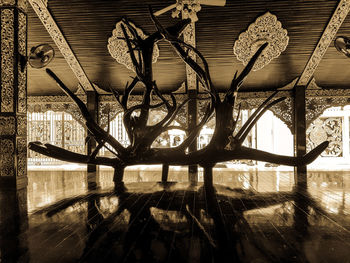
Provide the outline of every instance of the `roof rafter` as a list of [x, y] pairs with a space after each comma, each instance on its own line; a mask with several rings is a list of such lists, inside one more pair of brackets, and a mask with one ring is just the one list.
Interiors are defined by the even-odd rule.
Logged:
[[313, 52], [306, 65], [297, 83], [297, 86], [307, 86], [311, 80], [318, 66], [338, 31], [350, 10], [350, 0], [340, 0], [339, 3], [327, 25]]
[[92, 90], [96, 91], [79, 62], [72, 50], [63, 34], [52, 16], [50, 12], [42, 0], [27, 0], [31, 5], [33, 9], [53, 40], [65, 59], [71, 69], [77, 78], [81, 85], [85, 91]]

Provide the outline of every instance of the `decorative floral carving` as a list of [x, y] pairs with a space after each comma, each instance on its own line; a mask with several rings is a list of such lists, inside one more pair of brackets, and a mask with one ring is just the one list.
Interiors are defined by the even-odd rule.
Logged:
[[[17, 107], [17, 111], [20, 113], [25, 113], [27, 109], [26, 110], [27, 104], [26, 106], [27, 102], [26, 94], [27, 96], [26, 87], [26, 71], [22, 72], [20, 63], [18, 63], [18, 90]], [[18, 50], [19, 54], [25, 56], [26, 54], [26, 17], [23, 13], [19, 13], [18, 16]]]
[[350, 105], [350, 90], [346, 89], [324, 89], [320, 87], [316, 84], [315, 80], [313, 79], [308, 86], [306, 90], [306, 123], [307, 127], [315, 120], [328, 108], [332, 107]]
[[[195, 23], [192, 22], [187, 26], [183, 32], [183, 34], [184, 42], [194, 47], [196, 47], [196, 40], [195, 33], [196, 35], [195, 28]], [[186, 74], [187, 84], [187, 88], [191, 90], [196, 89], [197, 77], [196, 73], [194, 71], [190, 66], [186, 64]], [[189, 52], [190, 57], [195, 61], [196, 61], [196, 57], [192, 49]]]
[[277, 20], [277, 17], [269, 12], [257, 18], [255, 22], [250, 25], [246, 31], [240, 34], [238, 40], [236, 40], [233, 49], [236, 56], [238, 60], [242, 61], [245, 66], [261, 45], [267, 42], [268, 44], [267, 48], [263, 52], [254, 65], [253, 70], [258, 70], [269, 64], [271, 60], [278, 57], [286, 48], [288, 44], [289, 38], [287, 35], [287, 30], [283, 29], [280, 21]]
[[[112, 32], [112, 36], [108, 39], [108, 43], [107, 47], [111, 56], [119, 63], [124, 65], [127, 68], [134, 71], [133, 65], [130, 56], [128, 48], [124, 39], [123, 41], [124, 35], [121, 26], [123, 24], [130, 39], [134, 39], [129, 29], [125, 26], [124, 22], [120, 21], [116, 23], [116, 27]], [[152, 62], [155, 63], [159, 55], [159, 49], [157, 44], [155, 44], [153, 49]], [[147, 36], [141, 29], [136, 27], [133, 23], [129, 22], [136, 30], [139, 36], [144, 40]], [[138, 58], [135, 51], [136, 58]]]
[[342, 24], [350, 9], [350, 0], [341, 0], [338, 5], [331, 18], [318, 43], [303, 72], [298, 82], [298, 85], [306, 86], [309, 81], [312, 77], [316, 69], [327, 50], [330, 44], [333, 40], [335, 36]]
[[[286, 97], [285, 100], [275, 105], [270, 109], [274, 114], [277, 117], [286, 124], [289, 129], [292, 130], [293, 124], [293, 101], [291, 97], [291, 91], [282, 91], [278, 93], [278, 97]], [[265, 99], [269, 97], [274, 92], [247, 92], [245, 93], [239, 93], [238, 100], [241, 105], [241, 109], [252, 109], [257, 108], [263, 103]]]
[[1, 116], [0, 119], [0, 136], [3, 135], [14, 135], [15, 133], [15, 118], [12, 116], [6, 117], [8, 116]]
[[174, 18], [178, 18], [181, 12], [182, 16], [182, 19], [186, 19], [190, 18], [192, 22], [194, 22], [198, 21], [197, 11], [198, 13], [201, 9], [200, 1], [198, 0], [176, 0], [177, 3], [175, 8], [172, 12], [172, 17]]
[[85, 90], [93, 90], [92, 85], [89, 80], [74, 54], [56, 23], [47, 8], [45, 4], [42, 0], [28, 0], [32, 7], [50, 35], [53, 40], [65, 59], [75, 75]]
[[27, 0], [16, 0], [18, 1], [17, 6], [25, 12], [27, 11]]
[[323, 141], [327, 140], [330, 142], [329, 145], [321, 155], [321, 156], [332, 157], [341, 157], [343, 154], [342, 129], [342, 117], [333, 117], [331, 118], [319, 118], [312, 122], [306, 133], [307, 137], [307, 151], [311, 150]]
[[7, 5], [8, 6], [15, 5], [15, 0], [0, 0], [0, 6], [6, 6]]
[[17, 115], [17, 135], [20, 136], [26, 136], [27, 128], [27, 119], [26, 115], [21, 116]]
[[64, 148], [71, 151], [79, 153], [85, 153], [85, 147], [84, 143], [86, 136], [86, 132], [84, 127], [75, 121], [74, 121], [70, 119], [65, 119], [63, 125], [64, 130], [62, 135], [62, 129], [61, 132], [61, 138], [59, 138], [61, 145], [57, 145], [60, 146], [62, 145], [62, 138], [64, 139]]
[[[307, 126], [322, 114], [324, 110], [330, 107], [350, 105], [350, 90], [346, 89], [321, 89], [313, 80], [306, 91], [306, 122]], [[77, 120], [82, 122], [82, 118], [78, 108], [65, 96], [36, 96], [34, 97], [28, 96], [28, 112], [44, 112], [49, 110], [58, 111], [63, 111], [71, 114]], [[277, 96], [280, 97], [287, 97], [285, 100], [273, 106], [271, 109], [275, 116], [284, 122], [291, 131], [293, 124], [293, 106], [292, 91], [288, 90], [281, 90]], [[107, 127], [108, 111], [110, 115], [109, 119], [112, 120], [122, 111], [121, 107], [116, 103], [114, 97], [110, 95], [101, 95], [99, 98], [99, 111], [100, 125]], [[268, 97], [272, 94], [272, 91], [267, 92], [239, 92], [238, 99], [242, 109], [252, 109], [256, 108]], [[187, 120], [187, 107], [183, 107], [177, 117], [176, 121], [182, 125], [186, 126]], [[139, 94], [130, 96], [129, 106], [136, 105], [140, 100]], [[199, 100], [198, 105], [198, 118], [201, 118], [201, 113], [205, 107], [206, 101]], [[174, 94], [179, 104], [187, 98], [187, 94]], [[79, 98], [86, 102], [85, 95]], [[199, 94], [199, 97], [205, 97], [205, 94]]]
[[[77, 120], [80, 124], [84, 124], [84, 120], [78, 107], [73, 103], [69, 99], [67, 96], [28, 96], [28, 112], [44, 112], [48, 111], [61, 112], [65, 112], [71, 114], [75, 120]], [[86, 102], [86, 96], [78, 96], [82, 101]]]
[[21, 138], [17, 140], [17, 175], [18, 177], [22, 177], [27, 175], [27, 142], [26, 138]]
[[98, 109], [99, 111], [99, 124], [103, 127], [107, 127], [108, 123], [108, 120], [111, 121], [120, 113], [123, 112], [121, 106], [116, 103], [108, 102], [100, 102], [99, 105]]
[[293, 99], [291, 98], [286, 98], [285, 100], [275, 105], [270, 109], [277, 118], [284, 122], [291, 131], [293, 130], [293, 118], [294, 114], [293, 109]]
[[8, 139], [3, 139], [1, 140], [0, 141], [0, 157], [1, 155], [0, 162], [0, 176], [13, 176], [14, 174], [14, 145], [12, 141]]
[[11, 9], [2, 9], [1, 12], [1, 67], [1, 112], [13, 112], [13, 102], [14, 91], [13, 87], [14, 83], [14, 11]]

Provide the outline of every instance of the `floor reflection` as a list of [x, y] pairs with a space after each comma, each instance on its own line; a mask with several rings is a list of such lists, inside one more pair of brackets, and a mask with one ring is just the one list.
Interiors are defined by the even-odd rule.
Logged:
[[[101, 189], [86, 193], [86, 174], [82, 172], [33, 172], [29, 172], [28, 198], [28, 228], [24, 233], [27, 239], [26, 245], [30, 262], [347, 262], [350, 248], [350, 222], [349, 211], [350, 178], [346, 172], [308, 172], [309, 187], [307, 192], [295, 192], [293, 174], [289, 172], [256, 171], [234, 172], [222, 169], [217, 171], [215, 196], [212, 200], [207, 196], [200, 183], [196, 186], [191, 186], [185, 182], [186, 177], [178, 173], [172, 177], [181, 182], [165, 186], [155, 181], [160, 181], [161, 173], [143, 172], [126, 174], [125, 188], [121, 188], [115, 193], [112, 182], [112, 173], [108, 171], [100, 171]], [[307, 220], [300, 221], [296, 216], [298, 212], [305, 215]], [[304, 233], [300, 229], [301, 223], [308, 230]]]

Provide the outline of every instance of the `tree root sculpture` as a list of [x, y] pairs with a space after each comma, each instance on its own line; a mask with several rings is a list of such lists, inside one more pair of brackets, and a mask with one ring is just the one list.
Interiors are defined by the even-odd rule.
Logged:
[[[221, 99], [211, 80], [208, 64], [203, 56], [198, 50], [179, 39], [180, 32], [189, 24], [191, 20], [184, 20], [171, 27], [165, 28], [160, 24], [150, 9], [151, 18], [156, 26], [157, 31], [145, 39], [141, 38], [132, 24], [124, 17], [122, 27], [123, 33], [136, 74], [131, 83], [126, 85], [123, 97], [112, 87], [111, 92], [124, 111], [123, 121], [131, 144], [125, 147], [117, 140], [96, 123], [88, 111], [86, 106], [50, 69], [46, 70], [49, 75], [68, 96], [73, 100], [80, 110], [85, 120], [85, 125], [98, 144], [95, 151], [88, 155], [75, 153], [53, 145], [34, 142], [29, 143], [30, 149], [47, 156], [68, 162], [103, 165], [111, 166], [116, 170], [114, 178], [115, 182], [122, 182], [124, 168], [130, 165], [144, 164], [183, 165], [198, 164], [208, 169], [217, 163], [237, 159], [248, 159], [292, 166], [309, 164], [328, 146], [328, 142], [322, 143], [303, 157], [282, 156], [242, 146], [243, 142], [252, 128], [263, 114], [270, 108], [285, 98], [274, 99], [278, 92], [274, 93], [262, 103], [250, 117], [239, 131], [235, 132], [237, 121], [233, 116], [235, 105], [240, 87], [267, 44], [263, 44], [240, 74], [236, 73], [223, 99]], [[206, 110], [202, 118], [195, 127], [190, 130], [172, 124], [178, 113], [190, 100], [186, 100], [179, 104], [172, 93], [162, 94], [153, 78], [152, 57], [153, 47], [155, 43], [162, 40], [167, 41], [174, 49], [183, 61], [189, 65], [196, 73], [200, 82], [209, 96]], [[151, 148], [152, 143], [163, 133], [171, 129], [181, 129], [187, 131], [187, 136], [181, 144], [172, 148]], [[213, 114], [215, 114], [215, 131], [209, 144], [202, 149], [192, 152], [186, 152], [189, 146], [199, 134], [202, 128]], [[142, 99], [138, 105], [129, 107], [128, 102], [130, 95], [138, 82], [142, 83], [144, 87]], [[166, 107], [167, 115], [160, 121], [153, 125], [147, 125], [152, 109]], [[104, 146], [112, 153], [112, 157], [104, 157], [98, 156], [98, 152]], [[193, 60], [188, 53], [189, 49], [193, 51], [202, 63], [203, 66]], [[152, 103], [153, 95], [159, 99], [160, 103], [156, 104]]]

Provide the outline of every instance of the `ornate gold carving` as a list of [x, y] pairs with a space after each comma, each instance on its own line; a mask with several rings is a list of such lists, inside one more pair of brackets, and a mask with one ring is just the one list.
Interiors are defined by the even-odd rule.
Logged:
[[190, 18], [192, 22], [194, 22], [198, 21], [197, 11], [198, 13], [201, 9], [200, 1], [198, 0], [177, 0], [175, 5], [175, 9], [172, 12], [172, 17], [174, 18], [178, 18], [181, 12], [182, 16], [182, 19], [185, 19]]
[[319, 118], [312, 122], [306, 133], [307, 137], [307, 150], [311, 150], [322, 142], [326, 140], [330, 141], [329, 145], [321, 155], [321, 156], [332, 157], [339, 157], [343, 156], [342, 128], [342, 117], [333, 117], [329, 118]]
[[[54, 103], [60, 104], [73, 103], [71, 99], [67, 96], [28, 96], [28, 104], [32, 105], [36, 105], [49, 104], [51, 103], [56, 104]], [[78, 95], [79, 99], [86, 103], [86, 96], [84, 95], [82, 96]], [[112, 100], [112, 98], [114, 96], [110, 96]]]
[[[21, 113], [25, 113], [27, 109], [27, 101], [26, 82], [26, 71], [22, 72], [20, 63], [18, 63], [18, 89], [17, 108], [17, 112]], [[23, 13], [19, 13], [18, 16], [18, 53], [24, 56], [26, 55], [26, 26], [27, 28], [26, 21], [26, 17]]]
[[[313, 80], [306, 91], [306, 122], [308, 127], [310, 123], [322, 114], [325, 109], [334, 106], [339, 106], [350, 105], [350, 89], [325, 89], [319, 88]], [[63, 111], [71, 114], [76, 119], [82, 122], [83, 120], [78, 108], [71, 102], [67, 96], [28, 96], [28, 112], [44, 112], [49, 110], [58, 111]], [[292, 91], [285, 89], [281, 90], [276, 97], [288, 97], [285, 100], [273, 106], [270, 110], [281, 120], [292, 130], [293, 124], [293, 114]], [[110, 95], [101, 95], [99, 98], [99, 108], [100, 124], [105, 127], [107, 124], [109, 111], [111, 121], [118, 113], [122, 112], [121, 107], [115, 102], [115, 98]], [[274, 92], [270, 91], [268, 92], [239, 92], [238, 99], [241, 104], [242, 109], [255, 109], [267, 98]], [[129, 107], [137, 104], [141, 100], [141, 95], [132, 95], [130, 98]], [[178, 115], [178, 122], [186, 124], [186, 107]], [[176, 100], [180, 103], [187, 98], [187, 94], [175, 94]], [[206, 103], [205, 101], [199, 101], [199, 108], [202, 110]], [[81, 100], [86, 101], [85, 96], [80, 96]], [[199, 93], [199, 97], [207, 96]], [[285, 87], [292, 87], [291, 84]], [[222, 99], [224, 94], [220, 94]]]
[[15, 133], [15, 118], [12, 116], [7, 117], [5, 116], [1, 116], [0, 119], [0, 136], [3, 135], [14, 135]]
[[[112, 32], [112, 36], [108, 39], [108, 43], [107, 47], [110, 54], [118, 63], [123, 64], [127, 68], [134, 71], [134, 68], [132, 63], [127, 45], [124, 39], [124, 35], [121, 26], [123, 24], [130, 39], [134, 39], [129, 29], [125, 25], [122, 21], [116, 22], [116, 27]], [[154, 44], [152, 59], [152, 62], [155, 63], [159, 55], [159, 49], [157, 44]], [[141, 29], [136, 27], [133, 23], [129, 22], [136, 30], [139, 36], [144, 40], [147, 36]], [[135, 57], [138, 58], [138, 57], [135, 51]]]
[[15, 0], [0, 0], [0, 6], [11, 6], [15, 5]]
[[308, 62], [304, 69], [298, 82], [298, 85], [303, 86], [307, 85], [307, 84], [312, 77], [316, 69], [327, 50], [330, 44], [334, 38], [339, 29], [348, 13], [350, 9], [350, 0], [341, 0], [338, 5], [321, 37]]
[[26, 136], [27, 128], [27, 119], [26, 115], [22, 116], [17, 115], [17, 135], [20, 136]]
[[[61, 112], [65, 112], [71, 114], [75, 120], [79, 122], [80, 124], [84, 124], [85, 122], [78, 107], [66, 96], [28, 96], [28, 112], [44, 112], [48, 111]], [[77, 96], [84, 102], [86, 102], [86, 96]]]
[[14, 83], [14, 11], [11, 9], [2, 9], [1, 12], [1, 112], [13, 112], [13, 107], [14, 99], [13, 101], [14, 91], [13, 87]]
[[67, 42], [65, 38], [51, 15], [45, 4], [42, 0], [28, 0], [34, 10], [53, 40], [65, 59], [75, 75], [85, 90], [93, 90], [93, 87], [84, 71]]
[[22, 138], [17, 140], [17, 176], [19, 177], [26, 176], [27, 172], [27, 143], [26, 138]]
[[18, 0], [17, 6], [21, 9], [26, 12], [27, 10], [27, 0]]
[[238, 40], [235, 41], [233, 49], [234, 53], [239, 61], [242, 61], [245, 66], [261, 45], [267, 42], [268, 45], [258, 59], [255, 64], [253, 68], [254, 71], [258, 70], [269, 64], [271, 60], [278, 57], [286, 48], [288, 44], [289, 38], [287, 35], [287, 30], [283, 29], [280, 21], [277, 20], [277, 17], [269, 12], [257, 18], [255, 22], [250, 25], [246, 31], [240, 34]]
[[0, 157], [1, 155], [0, 162], [0, 176], [13, 176], [14, 174], [14, 145], [12, 141], [8, 139], [2, 139], [4, 140], [0, 140]]
[[[183, 34], [184, 42], [192, 46], [192, 47], [196, 47], [195, 27], [195, 23], [192, 22], [187, 26], [183, 32]], [[187, 86], [189, 90], [191, 90], [196, 89], [197, 77], [196, 73], [194, 71], [190, 66], [186, 64], [186, 68]], [[190, 57], [195, 61], [196, 61], [196, 57], [192, 49], [189, 52]]]
[[307, 127], [315, 120], [328, 108], [338, 106], [344, 106], [350, 104], [350, 89], [324, 89], [320, 87], [316, 84], [315, 79], [312, 79], [306, 90], [306, 123]]

